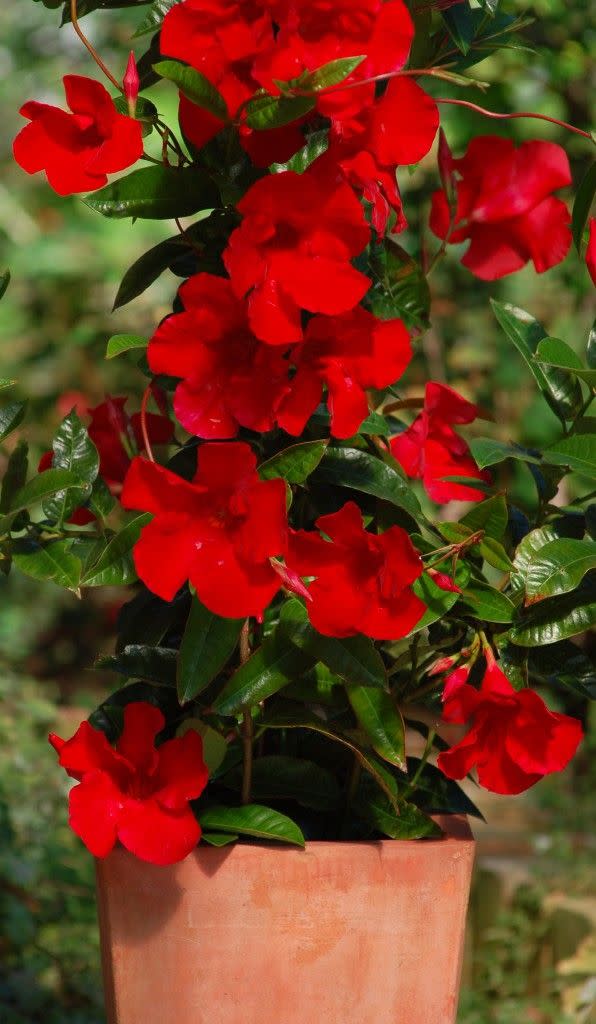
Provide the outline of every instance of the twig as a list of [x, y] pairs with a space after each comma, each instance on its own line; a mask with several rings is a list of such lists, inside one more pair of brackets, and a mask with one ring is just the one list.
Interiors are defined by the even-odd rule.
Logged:
[[123, 92], [123, 87], [109, 70], [95, 49], [80, 27], [78, 19], [77, 8], [77, 0], [71, 0], [70, 7], [71, 20], [73, 28], [75, 32], [88, 51], [95, 62], [104, 74], [118, 91]]

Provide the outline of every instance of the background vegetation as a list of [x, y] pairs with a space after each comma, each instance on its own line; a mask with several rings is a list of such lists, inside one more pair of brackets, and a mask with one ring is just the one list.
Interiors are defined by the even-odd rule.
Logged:
[[[96, 651], [109, 651], [111, 625], [119, 595], [78, 599], [51, 586], [30, 582], [15, 574], [0, 580], [0, 1017], [4, 1024], [99, 1024], [102, 1020], [91, 859], [66, 826], [66, 783], [54, 766], [45, 738], [49, 727], [66, 735], [112, 681], [90, 672]], [[133, 364], [103, 362], [106, 339], [115, 333], [147, 334], [168, 309], [176, 282], [163, 277], [141, 298], [113, 316], [109, 313], [118, 281], [129, 264], [152, 243], [170, 234], [170, 225], [102, 220], [75, 198], [58, 199], [40, 178], [30, 179], [11, 162], [11, 140], [21, 125], [17, 107], [31, 97], [62, 103], [61, 76], [67, 72], [94, 74], [87, 56], [69, 27], [58, 32], [58, 13], [30, 0], [5, 0], [0, 9], [0, 74], [2, 78], [4, 125], [0, 145], [0, 266], [10, 265], [14, 281], [0, 307], [1, 377], [16, 379], [18, 396], [30, 398], [30, 412], [21, 432], [40, 456], [68, 405], [68, 392], [83, 392], [90, 406], [105, 394], [139, 393], [140, 376]], [[481, 839], [492, 860], [482, 862], [482, 899], [472, 905], [472, 940], [460, 1024], [561, 1024], [591, 1020], [596, 955], [588, 926], [574, 920], [574, 896], [584, 905], [595, 877], [589, 831], [594, 805], [596, 739], [592, 730], [571, 774], [545, 782], [506, 813], [500, 801], [488, 806], [492, 830]], [[555, 436], [556, 422], [488, 313], [487, 293], [527, 308], [555, 336], [582, 350], [595, 311], [588, 276], [575, 255], [542, 278], [527, 270], [490, 287], [472, 279], [451, 253], [433, 274], [434, 324], [411, 378], [413, 392], [429, 372], [475, 398], [494, 415], [493, 436], [537, 446]], [[587, 127], [594, 80], [595, 27], [589, 3], [570, 6], [563, 0], [504, 0], [503, 6], [535, 17], [524, 38], [540, 55], [511, 49], [480, 63], [475, 73], [493, 85], [483, 102], [495, 110], [533, 109]], [[515, 121], [503, 128], [468, 112], [443, 107], [444, 127], [458, 156], [473, 135], [495, 131], [521, 138], [550, 138], [566, 146], [578, 181], [590, 156], [583, 141], [542, 123]], [[111, 12], [88, 17], [88, 30], [111, 66], [124, 68], [131, 32], [142, 14]], [[413, 249], [422, 245], [429, 193], [437, 184], [431, 158], [402, 184], [414, 217], [403, 243]], [[521, 464], [508, 482], [521, 506], [530, 499], [532, 484]], [[172, 93], [157, 89], [154, 97], [166, 119], [174, 120]]]

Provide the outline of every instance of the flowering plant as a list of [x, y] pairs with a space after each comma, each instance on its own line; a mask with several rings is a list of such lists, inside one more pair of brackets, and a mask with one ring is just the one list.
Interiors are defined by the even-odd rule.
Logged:
[[[30, 100], [20, 110], [27, 122], [14, 142], [15, 159], [28, 173], [42, 172], [59, 195], [85, 192], [87, 206], [104, 216], [174, 220], [177, 230], [129, 268], [116, 297], [116, 309], [136, 298], [168, 267], [183, 279], [170, 314], [149, 339], [119, 334], [108, 342], [108, 356], [142, 350], [138, 373], [147, 376], [138, 412], [129, 413], [127, 397], [109, 397], [95, 409], [70, 411], [30, 480], [24, 444], [14, 448], [3, 484], [0, 531], [4, 563], [82, 594], [94, 586], [129, 586], [132, 593], [119, 614], [117, 651], [100, 662], [126, 680], [68, 740], [50, 737], [62, 766], [76, 782], [70, 793], [70, 824], [95, 856], [105, 856], [118, 841], [140, 858], [163, 865], [184, 858], [200, 841], [222, 846], [243, 836], [301, 844], [307, 839], [420, 838], [438, 833], [433, 812], [477, 813], [458, 782], [474, 771], [480, 784], [497, 793], [518, 793], [568, 764], [582, 737], [581, 722], [546, 705], [542, 689], [594, 696], [594, 671], [576, 638], [595, 623], [596, 527], [591, 493], [596, 462], [595, 421], [587, 415], [596, 385], [596, 334], [592, 331], [584, 360], [523, 310], [493, 301], [494, 314], [560, 422], [560, 437], [542, 452], [466, 432], [469, 425], [488, 418], [482, 408], [438, 379], [413, 390], [407, 379], [433, 315], [429, 274], [454, 244], [473, 280], [494, 281], [532, 262], [539, 274], [565, 259], [573, 243], [595, 278], [595, 221], [588, 222], [595, 181], [593, 166], [577, 192], [572, 214], [559, 193], [573, 183], [567, 154], [551, 141], [514, 142], [491, 134], [472, 139], [464, 155], [454, 156], [440, 127], [441, 104], [459, 104], [496, 117], [470, 101], [440, 96], [440, 86], [482, 85], [465, 73], [521, 27], [492, 0], [416, 3], [403, 0], [153, 0], [69, 0], [63, 10], [115, 93], [91, 77], [65, 76], [67, 110]], [[77, 18], [97, 8], [149, 6], [135, 37], [153, 36], [146, 54], [130, 59], [121, 84], [89, 42]], [[438, 243], [410, 253], [399, 243], [408, 218], [407, 167], [428, 156], [438, 135], [438, 171], [428, 224]], [[179, 130], [170, 128], [142, 92], [162, 79], [179, 89]], [[513, 459], [532, 473], [537, 497], [521, 510], [500, 486]], [[20, 423], [24, 407], [12, 402], [1, 411], [2, 439]], [[577, 499], [561, 499], [561, 481], [578, 473]], [[409, 757], [408, 742], [414, 732], [423, 735], [423, 755]], [[145, 138], [161, 137], [160, 156], [145, 151]]]

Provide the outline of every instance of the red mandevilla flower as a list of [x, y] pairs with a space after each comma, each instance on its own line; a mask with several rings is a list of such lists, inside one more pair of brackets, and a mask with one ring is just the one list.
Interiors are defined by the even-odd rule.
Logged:
[[156, 748], [155, 739], [166, 723], [160, 710], [144, 701], [128, 704], [124, 710], [124, 728], [115, 748], [111, 747], [103, 733], [83, 722], [70, 740], [66, 741], [51, 733], [50, 740], [59, 756], [59, 763], [79, 784], [71, 789], [69, 797], [70, 825], [95, 857], [106, 857], [118, 841], [140, 859], [159, 865], [171, 864], [184, 858], [195, 848], [201, 836], [201, 828], [188, 803], [199, 797], [208, 782], [208, 770], [204, 762], [202, 740], [197, 732], [190, 730], [181, 737], [169, 740]]
[[453, 244], [470, 240], [470, 245], [461, 262], [484, 281], [497, 279], [520, 269], [531, 259], [540, 274], [565, 259], [571, 243], [570, 217], [565, 203], [552, 196], [552, 192], [571, 184], [569, 161], [563, 149], [556, 144], [539, 141], [524, 142], [517, 150], [512, 141], [494, 136], [483, 136], [472, 140], [463, 159], [451, 160], [452, 181], [456, 196], [456, 208], [453, 220], [448, 197], [444, 191], [436, 192], [433, 197], [430, 227], [438, 237]]
[[328, 388], [327, 400], [331, 414], [331, 434], [344, 439], [353, 435], [369, 413], [366, 388], [381, 388], [396, 382], [402, 375], [412, 356], [409, 334], [401, 320], [381, 321], [360, 306], [338, 317], [314, 317], [307, 326], [304, 345], [296, 347], [289, 360], [296, 366], [296, 373], [292, 380], [290, 394], [281, 401], [277, 417], [280, 426], [293, 435], [299, 435], [321, 400], [323, 384]]
[[480, 784], [490, 791], [502, 794], [515, 794], [525, 791], [546, 775], [563, 769], [573, 756], [582, 737], [582, 728], [580, 722], [568, 716], [550, 711], [538, 694], [528, 689], [516, 691], [499, 667], [491, 653], [486, 652], [487, 667], [480, 691], [463, 681], [449, 677], [444, 696], [443, 720], [450, 723], [471, 724], [466, 736], [449, 750], [439, 754], [438, 767], [451, 779], [462, 779], [476, 766]]
[[121, 499], [123, 506], [152, 513], [154, 520], [144, 527], [134, 550], [134, 559], [138, 574], [149, 589], [165, 600], [171, 600], [185, 581], [190, 580], [202, 602], [218, 616], [236, 618], [260, 615], [281, 587], [281, 578], [271, 565], [271, 558], [285, 553], [287, 540], [286, 489], [283, 479], [261, 481], [256, 471], [256, 458], [249, 445], [241, 442], [203, 444], [199, 449], [197, 473], [190, 483], [166, 469], [142, 458], [134, 459], [125, 481]]
[[31, 122], [15, 138], [13, 149], [16, 162], [26, 171], [31, 174], [44, 170], [50, 185], [59, 194], [64, 195], [95, 190], [107, 184], [107, 175], [127, 168], [138, 160], [143, 152], [142, 129], [140, 122], [118, 112], [111, 97], [101, 83], [81, 76], [68, 75], [63, 78], [66, 97], [71, 113], [54, 106], [33, 101], [26, 103], [19, 112]]
[[236, 298], [229, 280], [204, 273], [188, 279], [178, 292], [187, 311], [168, 317], [159, 327], [149, 343], [148, 358], [152, 371], [183, 378], [175, 392], [174, 409], [178, 420], [191, 433], [206, 439], [222, 439], [235, 437], [240, 426], [258, 431], [269, 431], [275, 424], [275, 405], [289, 389], [287, 360], [283, 351], [259, 341], [250, 330], [246, 301]]
[[586, 253], [586, 264], [593, 282], [596, 286], [596, 217], [591, 217], [589, 224], [589, 238]]
[[[88, 429], [89, 436], [97, 448], [100, 458], [100, 474], [113, 492], [117, 494], [120, 490], [134, 454], [144, 449], [144, 442], [141, 413], [135, 413], [130, 417], [124, 409], [128, 398], [108, 396], [105, 401], [87, 411], [91, 417]], [[147, 412], [144, 419], [150, 444], [167, 444], [173, 439], [174, 426], [168, 417]]]
[[380, 535], [369, 534], [363, 527], [362, 513], [354, 502], [348, 502], [336, 513], [319, 517], [315, 525], [331, 539], [327, 542], [317, 532], [297, 531], [290, 534], [288, 564], [303, 577], [316, 577], [309, 587], [310, 601], [306, 604], [313, 627], [326, 636], [345, 637], [362, 633], [378, 640], [393, 640], [406, 636], [427, 611], [424, 603], [412, 592], [411, 585], [422, 573], [424, 567], [405, 530], [395, 526]]
[[224, 262], [239, 298], [249, 294], [249, 321], [256, 336], [269, 344], [287, 344], [303, 340], [301, 310], [336, 315], [352, 309], [363, 297], [370, 285], [370, 279], [352, 266], [350, 260], [362, 252], [371, 238], [361, 205], [347, 185], [321, 181], [312, 169], [301, 175], [286, 172], [262, 178], [252, 186], [237, 205], [244, 221], [232, 234], [224, 254]]
[[435, 382], [429, 382], [426, 386], [423, 411], [408, 429], [390, 441], [391, 452], [410, 478], [421, 479], [429, 496], [438, 503], [445, 503], [451, 500], [480, 501], [486, 496], [480, 491], [465, 485], [448, 481], [446, 477], [460, 476], [490, 483], [490, 474], [479, 470], [465, 441], [453, 429], [453, 425], [472, 423], [481, 413], [477, 406], [464, 399], [451, 388]]

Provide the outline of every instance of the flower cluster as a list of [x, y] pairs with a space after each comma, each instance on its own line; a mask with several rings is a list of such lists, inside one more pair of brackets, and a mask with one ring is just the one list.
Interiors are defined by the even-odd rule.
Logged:
[[[125, 397], [112, 397], [85, 413], [101, 476], [123, 509], [147, 514], [127, 521], [121, 536], [103, 521], [96, 541], [113, 546], [73, 583], [108, 576], [134, 577], [131, 556], [146, 599], [178, 607], [160, 634], [170, 669], [172, 648], [185, 647], [178, 669], [180, 707], [168, 722], [151, 700], [128, 703], [116, 747], [86, 722], [69, 742], [51, 737], [61, 764], [78, 783], [70, 793], [71, 826], [96, 856], [106, 856], [118, 841], [140, 858], [165, 865], [186, 856], [202, 836], [195, 806], [208, 781], [199, 733], [176, 735], [186, 702], [226, 749], [223, 773], [244, 765], [243, 804], [250, 802], [253, 720], [259, 720], [259, 749], [267, 757], [270, 727], [318, 731], [353, 753], [377, 781], [387, 806], [370, 807], [354, 834], [398, 834], [398, 802], [411, 796], [392, 768], [404, 765], [401, 700], [427, 695], [434, 677], [449, 672], [443, 695], [443, 721], [469, 727], [463, 738], [439, 755], [438, 766], [452, 780], [476, 771], [481, 784], [498, 793], [518, 793], [569, 762], [582, 736], [579, 722], [549, 709], [530, 688], [515, 690], [496, 662], [486, 635], [520, 624], [520, 594], [508, 585], [515, 555], [502, 493], [492, 486], [491, 453], [479, 467], [464, 434], [485, 413], [445, 383], [423, 379], [424, 396], [403, 392], [402, 379], [413, 361], [417, 373], [427, 355], [417, 343], [430, 318], [429, 270], [451, 244], [468, 244], [461, 263], [480, 279], [494, 280], [532, 263], [540, 274], [564, 259], [571, 245], [570, 214], [558, 192], [572, 183], [564, 149], [548, 141], [514, 142], [491, 135], [473, 138], [461, 159], [453, 156], [441, 132], [438, 155], [440, 187], [430, 200], [430, 228], [440, 243], [430, 263], [424, 242], [419, 266], [394, 237], [407, 228], [403, 168], [428, 158], [439, 128], [439, 102], [422, 87], [427, 76], [462, 84], [441, 56], [445, 3], [428, 5], [430, 23], [440, 25], [436, 67], [414, 65], [415, 23], [403, 0], [182, 0], [168, 7], [149, 55], [155, 72], [178, 83], [180, 140], [155, 113], [138, 114], [141, 80], [131, 57], [117, 101], [94, 80], [70, 75], [63, 79], [69, 111], [31, 101], [20, 111], [29, 122], [14, 140], [15, 159], [29, 174], [44, 170], [51, 186], [62, 195], [106, 188], [88, 204], [111, 216], [172, 216], [180, 232], [137, 262], [127, 280], [135, 294], [167, 267], [184, 277], [171, 312], [152, 333], [140, 368], [151, 377], [139, 414], [128, 415]], [[553, 366], [548, 402], [571, 401], [573, 363], [549, 349], [527, 354], [532, 367]], [[64, 535], [41, 524], [35, 539], [69, 545], [76, 526], [95, 522], [86, 507], [72, 514]], [[339, 758], [340, 791], [351, 791], [347, 818], [366, 803], [366, 789]], [[430, 522], [429, 505], [476, 503], [461, 523]], [[70, 559], [98, 558], [91, 528]], [[596, 221], [592, 219], [585, 261], [595, 278]], [[469, 680], [481, 648], [488, 666], [478, 689]], [[505, 574], [498, 592], [482, 574], [483, 561]], [[289, 591], [300, 599], [295, 623], [282, 614]], [[108, 186], [108, 177], [144, 158], [144, 167]], [[142, 138], [156, 129], [159, 159]], [[430, 666], [436, 636], [447, 652]], [[530, 648], [536, 641], [521, 630], [512, 640]], [[143, 635], [122, 650], [147, 652]], [[280, 715], [268, 719], [264, 703], [272, 696]], [[407, 821], [421, 821], [420, 807], [408, 804]], [[588, 408], [577, 399], [573, 424]], [[180, 617], [192, 600], [186, 632]], [[151, 394], [160, 414], [145, 411]], [[194, 650], [210, 653], [205, 668]], [[179, 218], [201, 214], [189, 227]], [[53, 465], [49, 451], [39, 469]], [[549, 503], [540, 492], [540, 515]]]

